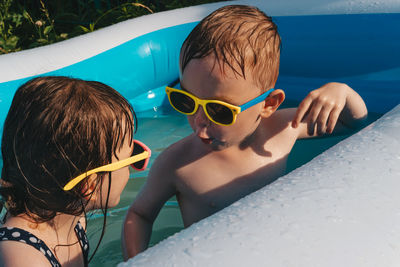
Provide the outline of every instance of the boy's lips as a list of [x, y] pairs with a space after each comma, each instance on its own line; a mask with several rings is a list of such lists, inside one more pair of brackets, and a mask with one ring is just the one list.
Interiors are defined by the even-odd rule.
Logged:
[[205, 144], [211, 144], [214, 138], [210, 137], [204, 130], [203, 128], [201, 132], [200, 130], [195, 131], [195, 135]]
[[216, 139], [211, 137], [210, 137], [206, 134], [198, 133], [197, 136], [204, 144], [210, 144]]
[[197, 132], [196, 135], [204, 144], [209, 145], [213, 145], [222, 144], [225, 143], [219, 140], [214, 137], [210, 137], [207, 133], [201, 132]]
[[219, 150], [227, 146], [226, 142], [219, 140], [215, 138], [213, 138], [197, 136], [201, 141], [205, 145], [213, 150]]
[[205, 144], [211, 144], [213, 142], [213, 138], [207, 138], [199, 137], [201, 141]]

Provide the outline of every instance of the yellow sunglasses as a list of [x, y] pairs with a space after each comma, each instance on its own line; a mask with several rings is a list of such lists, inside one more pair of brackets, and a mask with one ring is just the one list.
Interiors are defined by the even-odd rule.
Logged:
[[151, 150], [143, 143], [137, 140], [134, 140], [134, 148], [132, 154], [133, 156], [123, 160], [98, 167], [88, 171], [74, 178], [67, 183], [63, 188], [64, 191], [68, 191], [75, 187], [77, 184], [87, 177], [93, 174], [100, 172], [111, 172], [120, 169], [129, 165], [133, 168], [139, 171], [145, 170], [148, 164], [149, 160], [151, 156]]
[[274, 89], [273, 88], [269, 90], [257, 97], [249, 101], [242, 105], [238, 106], [227, 103], [223, 101], [217, 100], [209, 100], [201, 99], [183, 90], [169, 87], [166, 87], [166, 92], [168, 96], [169, 101], [172, 107], [177, 111], [186, 115], [191, 115], [195, 114], [198, 109], [199, 105], [202, 107], [207, 117], [214, 123], [220, 125], [226, 126], [234, 124], [236, 120], [238, 114], [251, 107], [265, 100], [268, 96]]

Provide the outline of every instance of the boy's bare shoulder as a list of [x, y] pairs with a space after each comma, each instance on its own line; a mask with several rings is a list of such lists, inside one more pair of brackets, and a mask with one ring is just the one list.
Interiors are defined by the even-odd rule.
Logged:
[[277, 110], [271, 117], [279, 121], [282, 123], [287, 124], [285, 123], [290, 123], [293, 119], [296, 112], [297, 108], [284, 108]]
[[268, 125], [265, 126], [267, 126], [276, 130], [276, 131], [280, 131], [288, 129], [292, 128], [291, 127], [291, 123], [293, 119], [296, 112], [296, 108], [286, 108], [284, 109], [280, 109], [276, 111], [269, 117], [268, 117], [266, 121]]
[[152, 167], [152, 171], [160, 171], [162, 172], [176, 170], [181, 166], [191, 157], [191, 153], [194, 149], [195, 138], [194, 134], [192, 134], [180, 140], [166, 148], [157, 158], [154, 163]]
[[275, 112], [268, 118], [265, 121], [264, 127], [268, 128], [271, 135], [281, 140], [283, 139], [287, 140], [292, 139], [296, 140], [305, 125], [303, 122], [299, 127], [295, 128], [292, 127], [292, 122], [297, 110], [296, 108], [283, 108], [285, 109], [280, 109]]
[[[171, 155], [175, 157], [185, 155], [189, 152], [188, 149], [194, 148], [194, 144], [195, 138], [194, 134], [192, 134], [188, 136], [183, 138], [167, 147], [160, 155], [160, 157], [167, 157], [171, 160]], [[180, 160], [178, 159], [173, 159], [176, 160]]]

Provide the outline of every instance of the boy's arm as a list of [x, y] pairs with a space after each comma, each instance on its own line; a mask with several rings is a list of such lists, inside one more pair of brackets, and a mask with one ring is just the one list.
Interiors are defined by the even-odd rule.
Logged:
[[365, 123], [368, 112], [365, 104], [362, 98], [351, 88], [347, 85], [342, 83], [328, 83], [320, 88], [310, 92], [304, 100], [300, 104], [293, 119], [292, 124], [292, 128], [298, 128], [299, 132], [298, 138], [305, 138], [313, 136], [319, 136], [332, 133], [343, 133], [351, 129], [356, 129], [360, 127]]
[[122, 248], [124, 259], [126, 260], [147, 249], [150, 239], [153, 223], [165, 202], [176, 193], [173, 181], [174, 177], [173, 177], [168, 159], [168, 153], [162, 153], [154, 163], [150, 171], [149, 175], [145, 184], [127, 212], [122, 231]]

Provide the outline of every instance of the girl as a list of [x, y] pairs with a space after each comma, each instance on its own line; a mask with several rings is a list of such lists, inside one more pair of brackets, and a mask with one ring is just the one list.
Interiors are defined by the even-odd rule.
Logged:
[[[0, 261], [6, 266], [88, 266], [89, 246], [85, 231], [86, 227], [86, 211], [102, 208], [105, 215], [108, 208], [116, 206], [129, 177], [129, 165], [133, 164], [136, 169], [141, 170], [146, 168], [151, 152], [145, 145], [133, 139], [137, 119], [131, 105], [115, 90], [101, 82], [79, 80], [66, 77], [40, 77], [29, 81], [20, 87], [15, 95], [3, 128], [2, 147], [3, 167], [1, 175], [0, 194], [7, 209], [4, 225], [0, 229]], [[104, 233], [106, 217], [105, 216], [100, 240], [91, 257], [95, 254]]]

